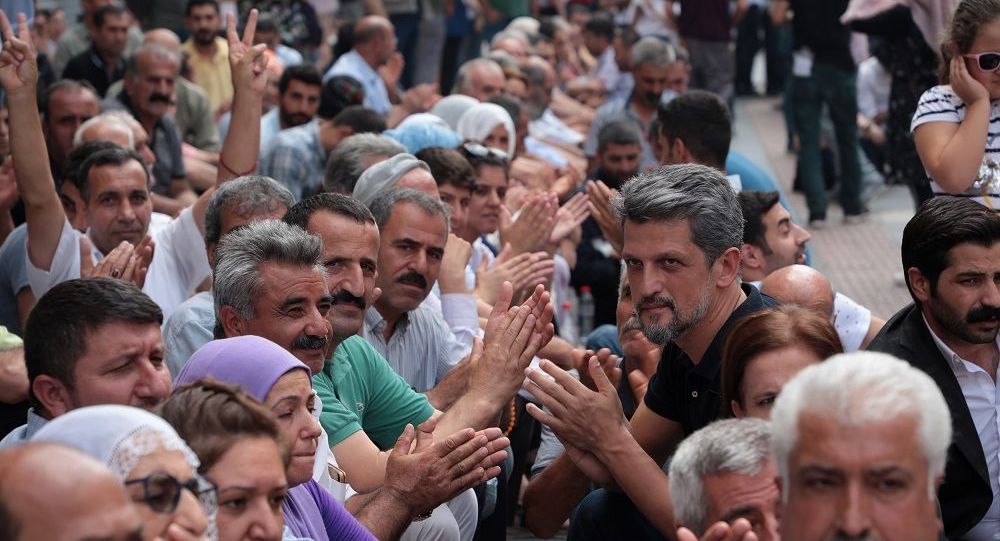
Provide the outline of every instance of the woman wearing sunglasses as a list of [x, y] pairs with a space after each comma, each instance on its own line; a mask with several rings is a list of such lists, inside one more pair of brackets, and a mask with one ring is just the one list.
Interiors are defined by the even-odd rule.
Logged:
[[214, 536], [213, 522], [216, 506], [216, 491], [212, 484], [197, 474], [198, 459], [170, 425], [156, 415], [137, 408], [115, 405], [101, 405], [76, 409], [47, 423], [31, 440], [58, 443], [78, 449], [103, 462], [122, 480], [127, 492], [139, 510], [143, 521], [143, 540], [203, 540]]
[[1000, 210], [1000, 101], [1000, 54], [1000, 0], [963, 0], [957, 7], [942, 46], [943, 62], [941, 72], [941, 84], [926, 91], [921, 97], [910, 127], [918, 153], [927, 172], [935, 195], [948, 194], [970, 196], [993, 210]]
[[[274, 438], [233, 438], [234, 427], [221, 427], [218, 412], [213, 408], [176, 407], [172, 396], [163, 407], [163, 414], [192, 444], [206, 463], [216, 462], [203, 467], [204, 475], [218, 484], [220, 497], [219, 529], [221, 541], [241, 539], [244, 528], [229, 528], [235, 521], [245, 525], [252, 517], [241, 516], [248, 507], [230, 506], [228, 486], [273, 486], [273, 481], [259, 482], [252, 481], [266, 471], [270, 480], [280, 473], [287, 478], [287, 496], [278, 501], [286, 525], [293, 536], [321, 541], [374, 541], [375, 537], [359, 524], [333, 496], [313, 480], [313, 469], [321, 432], [319, 423], [312, 414], [316, 399], [313, 393], [309, 368], [280, 346], [255, 335], [211, 341], [195, 353], [175, 380], [175, 388], [207, 378], [235, 386], [260, 403], [276, 422], [277, 432]], [[260, 448], [280, 444], [287, 456], [282, 473], [249, 462], [240, 467], [230, 466], [227, 461], [247, 460], [247, 451], [215, 453], [218, 463], [202, 453], [204, 437], [215, 440], [229, 436], [229, 446], [244, 445], [253, 439]], [[224, 479], [217, 475], [222, 470], [231, 473]], [[272, 492], [257, 490], [259, 496]]]

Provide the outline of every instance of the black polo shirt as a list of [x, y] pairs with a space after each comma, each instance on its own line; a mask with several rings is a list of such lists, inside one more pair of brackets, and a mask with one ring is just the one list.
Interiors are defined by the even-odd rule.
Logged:
[[644, 401], [647, 407], [656, 414], [681, 425], [685, 436], [720, 418], [722, 349], [729, 332], [738, 320], [760, 310], [779, 305], [777, 301], [761, 293], [750, 284], [743, 284], [742, 288], [747, 298], [731, 315], [715, 336], [698, 365], [694, 365], [691, 360], [673, 341], [663, 349], [657, 371], [650, 382]]

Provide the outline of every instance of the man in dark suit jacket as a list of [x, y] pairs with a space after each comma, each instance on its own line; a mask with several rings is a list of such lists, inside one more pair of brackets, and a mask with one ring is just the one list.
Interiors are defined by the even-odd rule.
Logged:
[[[868, 349], [889, 353], [906, 361], [930, 375], [939, 386], [949, 407], [953, 421], [954, 439], [949, 449], [944, 481], [938, 493], [946, 537], [952, 541], [990, 539], [1000, 524], [1000, 505], [992, 506], [998, 491], [997, 455], [1000, 451], [1000, 441], [996, 421], [1000, 405], [996, 400], [995, 386], [998, 360], [997, 336], [1000, 322], [1000, 215], [968, 199], [941, 197], [928, 201], [903, 229], [902, 258], [906, 283], [915, 302], [894, 315], [872, 342]], [[989, 376], [991, 385], [978, 385]], [[988, 464], [987, 456], [992, 456], [992, 469]]]

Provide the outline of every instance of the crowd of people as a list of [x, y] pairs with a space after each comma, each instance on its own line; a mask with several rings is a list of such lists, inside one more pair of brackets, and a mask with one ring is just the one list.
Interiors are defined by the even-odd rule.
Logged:
[[[113, 0], [0, 1], [0, 539], [494, 541], [516, 522], [540, 538], [706, 541], [1000, 541], [1000, 165], [993, 122], [1000, 119], [1000, 0], [632, 0], [628, 1], [200, 0], [119, 3]], [[907, 184], [917, 209], [902, 233], [900, 272], [913, 301], [886, 321], [840, 291], [810, 263], [810, 229], [852, 227], [866, 220], [873, 184]], [[778, 95], [809, 216], [797, 220], [768, 169], [731, 147], [735, 99]], [[766, 84], [755, 86], [753, 64], [763, 48]]]

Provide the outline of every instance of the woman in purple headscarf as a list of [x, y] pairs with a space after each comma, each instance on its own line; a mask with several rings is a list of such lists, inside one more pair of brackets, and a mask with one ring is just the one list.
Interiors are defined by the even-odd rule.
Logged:
[[374, 540], [374, 536], [366, 530], [324, 489], [311, 478], [321, 430], [318, 421], [311, 415], [315, 399], [308, 367], [284, 349], [270, 341], [256, 336], [244, 336], [209, 342], [195, 353], [175, 380], [175, 388], [207, 378], [237, 386], [262, 404], [276, 418], [281, 442], [291, 455], [285, 471], [290, 489], [281, 507], [286, 528], [295, 536], [319, 541]]

